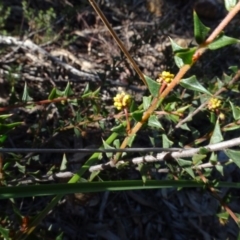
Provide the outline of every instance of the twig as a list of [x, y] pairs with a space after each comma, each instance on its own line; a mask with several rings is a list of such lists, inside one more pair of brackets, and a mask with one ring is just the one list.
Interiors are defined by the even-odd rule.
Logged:
[[[195, 115], [199, 112], [208, 104], [208, 100], [207, 100], [185, 118], [178, 123], [175, 127], [175, 129], [180, 127], [183, 124], [187, 122]], [[238, 71], [233, 78], [227, 85], [228, 86], [225, 86], [218, 90], [213, 96], [215, 97], [219, 95], [223, 92], [227, 90], [226, 88], [230, 87], [231, 85], [239, 79], [240, 75], [240, 71]]]
[[238, 146], [240, 143], [240, 138], [235, 138], [230, 140], [215, 144], [211, 144], [203, 147], [187, 149], [174, 152], [163, 152], [156, 155], [156, 157], [149, 155], [147, 156], [134, 158], [130, 161], [126, 161], [120, 160], [116, 165], [114, 164], [110, 161], [104, 164], [101, 164], [90, 167], [89, 170], [91, 172], [104, 170], [108, 168], [112, 168], [117, 167], [122, 164], [129, 162], [134, 163], [132, 164], [149, 163], [163, 161], [167, 158], [171, 157], [172, 158], [177, 159], [175, 158], [180, 158], [191, 157], [200, 152], [202, 148], [204, 148], [208, 150], [206, 151], [213, 152], [226, 149], [227, 149], [231, 147]]
[[100, 81], [100, 79], [97, 74], [93, 74], [78, 70], [70, 65], [61, 61], [61, 60], [53, 56], [47, 52], [47, 51], [35, 44], [30, 40], [20, 41], [13, 37], [0, 35], [0, 44], [12, 46], [12, 45], [27, 49], [27, 50], [39, 53], [45, 56], [52, 61], [57, 64], [64, 68], [68, 71], [77, 76], [86, 78], [94, 80]]
[[58, 179], [62, 181], [63, 179], [67, 179], [67, 180], [71, 178], [74, 174], [75, 173], [69, 172], [58, 172], [60, 173], [55, 173], [42, 178], [42, 179], [31, 177], [25, 178], [27, 179], [19, 180], [20, 179], [7, 182], [7, 185], [10, 186], [17, 184], [25, 184], [40, 183], [44, 183], [54, 181]]

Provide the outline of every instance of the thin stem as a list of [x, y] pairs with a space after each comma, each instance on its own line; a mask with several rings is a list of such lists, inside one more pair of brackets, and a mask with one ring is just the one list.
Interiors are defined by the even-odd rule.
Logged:
[[240, 10], [240, 0], [236, 5], [227, 15], [214, 31], [212, 33], [208, 38], [205, 43], [207, 45], [214, 41], [216, 38], [229, 23]]
[[89, 2], [97, 13], [107, 28], [114, 39], [117, 43], [120, 48], [125, 55], [126, 57], [132, 65], [135, 70], [139, 76], [140, 78], [144, 83], [147, 87], [147, 83], [145, 79], [143, 74], [136, 63], [127, 50], [113, 29], [104, 15], [94, 0], [89, 0]]

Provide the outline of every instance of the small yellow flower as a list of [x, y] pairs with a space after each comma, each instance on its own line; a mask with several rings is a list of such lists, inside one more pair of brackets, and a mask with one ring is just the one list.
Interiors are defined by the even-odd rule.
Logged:
[[167, 71], [162, 71], [164, 72], [160, 73], [156, 81], [160, 83], [166, 82], [164, 83], [169, 84], [170, 84], [174, 77], [174, 74], [171, 74], [171, 73]]
[[130, 95], [125, 93], [126, 92], [123, 92], [119, 93], [113, 98], [114, 102], [114, 106], [119, 110], [120, 110], [125, 107], [128, 107], [131, 101], [131, 97]]
[[221, 100], [220, 100], [216, 98], [211, 98], [209, 101], [208, 105], [208, 109], [211, 111], [213, 111], [219, 108], [220, 108], [221, 104]]

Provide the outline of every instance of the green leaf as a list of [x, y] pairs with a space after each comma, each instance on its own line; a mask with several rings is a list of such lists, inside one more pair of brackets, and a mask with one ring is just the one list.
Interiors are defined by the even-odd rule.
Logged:
[[87, 85], [85, 87], [84, 92], [83, 90], [83, 95], [89, 93], [90, 89], [89, 84], [88, 82]]
[[73, 128], [75, 136], [78, 138], [82, 137], [81, 136], [81, 133], [79, 129], [80, 128], [74, 127], [74, 130]]
[[1, 227], [1, 224], [0, 226], [0, 232], [2, 237], [4, 237], [4, 239], [9, 240], [10, 239], [9, 236], [9, 231], [10, 233], [9, 229], [8, 229]]
[[182, 79], [180, 82], [180, 85], [185, 88], [191, 90], [200, 92], [210, 95], [212, 94], [200, 84], [197, 80], [195, 75], [192, 76], [186, 79]]
[[15, 165], [15, 167], [17, 167], [19, 172], [23, 173], [24, 175], [26, 172], [26, 166], [24, 165], [19, 164], [21, 163], [16, 162]]
[[192, 48], [186, 49], [185, 51], [179, 52], [175, 54], [175, 56], [181, 59], [183, 64], [190, 65], [194, 62], [193, 61], [192, 59], [194, 54], [196, 50], [196, 47], [194, 47]]
[[93, 93], [92, 91], [92, 97], [97, 97], [101, 89], [101, 87], [97, 88]]
[[72, 88], [71, 90], [70, 82], [68, 82], [66, 87], [64, 91], [64, 94], [62, 94], [66, 97], [68, 97], [72, 95], [73, 93]]
[[191, 131], [188, 125], [186, 124], [188, 123], [185, 123], [181, 125], [180, 128], [187, 131]]
[[184, 51], [188, 48], [184, 48], [179, 45], [173, 40], [169, 37], [169, 39], [170, 39], [173, 52], [175, 53], [183, 51]]
[[222, 35], [219, 37], [207, 46], [211, 50], [215, 50], [226, 46], [232, 44], [236, 44], [240, 42], [238, 39], [233, 38], [223, 35]]
[[187, 109], [191, 107], [191, 104], [184, 106], [177, 109], [176, 111], [179, 113], [184, 113]]
[[142, 179], [143, 183], [145, 184], [147, 180], [148, 177], [147, 176], [149, 168], [147, 164], [140, 163], [139, 165], [138, 163], [138, 169], [140, 172]]
[[16, 123], [5, 124], [1, 124], [0, 122], [0, 133], [3, 134], [16, 127], [17, 126], [22, 125], [25, 123], [23, 122], [14, 122]]
[[142, 120], [142, 118], [144, 111], [142, 110], [138, 110], [134, 112], [131, 114], [131, 115], [134, 120], [138, 122]]
[[200, 20], [198, 17], [197, 13], [194, 11], [193, 15], [194, 21], [194, 36], [196, 40], [197, 43], [199, 44], [203, 43], [206, 39], [210, 30], [210, 28], [206, 27]]
[[48, 100], [52, 100], [57, 97], [59, 97], [57, 95], [56, 88], [53, 88], [50, 93], [48, 97]]
[[131, 147], [135, 139], [136, 135], [137, 134], [132, 134], [134, 135], [130, 135], [128, 138], [128, 140], [127, 144], [130, 148]]
[[223, 166], [221, 165], [217, 165], [215, 166], [217, 171], [223, 176], [224, 176], [223, 170]]
[[162, 136], [163, 148], [168, 148], [172, 146], [173, 144], [174, 143], [170, 140], [168, 138], [166, 134], [162, 134]]
[[223, 151], [225, 152], [225, 153], [240, 169], [240, 151], [233, 150], [227, 149]]
[[222, 219], [227, 220], [228, 220], [229, 216], [229, 213], [227, 212], [221, 212], [223, 213], [218, 213], [217, 216]]
[[0, 115], [0, 121], [4, 120], [12, 116], [14, 114], [2, 114], [4, 115]]
[[[232, 70], [234, 74], [235, 73], [236, 74], [239, 68], [237, 67], [239, 66], [230, 66], [228, 69]], [[231, 77], [231, 79], [232, 79], [232, 78]]]
[[153, 127], [158, 129], [162, 129], [163, 131], [163, 128], [156, 115], [151, 115], [148, 120], [148, 125], [149, 127]]
[[195, 179], [195, 175], [192, 168], [190, 167], [186, 168], [184, 168], [184, 172], [185, 171], [194, 179]]
[[0, 135], [0, 144], [2, 144], [6, 141], [7, 137], [7, 135]]
[[62, 160], [60, 168], [60, 171], [64, 171], [67, 170], [67, 166], [68, 160], [67, 162], [66, 154], [64, 154]]
[[199, 154], [205, 155], [210, 152], [209, 151], [207, 148], [201, 147], [199, 151]]
[[176, 56], [174, 56], [174, 58], [175, 62], [179, 69], [180, 68], [184, 66], [184, 62], [183, 61], [180, 57]]
[[145, 75], [144, 76], [147, 83], [148, 87], [149, 90], [152, 95], [152, 96], [157, 97], [158, 97], [159, 92], [160, 88], [160, 84], [156, 82], [156, 81]]
[[126, 122], [122, 123], [112, 128], [111, 131], [117, 133], [125, 133], [126, 131]]
[[[106, 141], [102, 140], [103, 142], [104, 149], [114, 149], [114, 147], [111, 147]], [[108, 152], [106, 154], [108, 158], [111, 158], [113, 154], [114, 153]]]
[[90, 182], [94, 180], [94, 178], [101, 172], [99, 171], [95, 171], [93, 172], [92, 172], [88, 180], [90, 181]]
[[223, 137], [221, 131], [220, 125], [219, 124], [219, 120], [217, 120], [215, 126], [213, 133], [210, 140], [210, 144], [213, 144], [218, 143], [222, 141], [223, 141]]
[[146, 97], [145, 95], [143, 98], [143, 109], [146, 110], [148, 109], [151, 104], [152, 98], [151, 94], [150, 96]]
[[231, 101], [229, 101], [232, 109], [233, 115], [234, 120], [239, 120], [240, 118], [240, 108], [235, 106], [234, 105]]
[[179, 166], [185, 168], [183, 167], [188, 167], [192, 166], [192, 161], [181, 159], [177, 159], [177, 161], [179, 165]]
[[240, 128], [240, 125], [236, 123], [233, 123], [228, 125], [224, 127], [223, 127], [222, 131], [224, 131], [224, 132], [236, 130]]
[[225, 8], [229, 11], [231, 11], [237, 3], [237, 0], [224, 0], [225, 6]]
[[23, 95], [22, 96], [22, 100], [25, 102], [31, 101], [34, 99], [30, 97], [28, 90], [27, 84], [25, 81]]
[[113, 141], [113, 146], [114, 144], [115, 148], [120, 148], [120, 146], [121, 144], [119, 139], [117, 139]]
[[61, 232], [56, 238], [55, 240], [62, 240], [63, 238], [63, 232]]
[[[189, 188], [198, 187], [202, 187], [206, 185], [202, 182], [193, 181], [187, 180], [177, 180], [179, 181], [171, 180], [147, 180], [144, 185], [142, 180], [122, 180], [120, 181], [115, 181], [93, 182], [65, 183], [51, 184], [28, 185], [5, 187], [0, 187], [0, 199], [13, 198], [25, 197], [34, 196], [43, 196], [60, 194], [61, 196], [67, 194], [76, 193], [80, 192], [83, 193], [88, 192], [92, 193], [94, 192], [115, 191], [138, 190], [150, 189], [171, 188], [185, 187]], [[238, 183], [219, 182], [217, 187], [231, 187], [240, 188], [240, 184]], [[53, 205], [50, 206], [53, 207]]]
[[206, 158], [206, 155], [202, 154], [196, 154], [192, 157], [192, 161], [193, 165], [197, 165], [202, 163], [202, 160]]

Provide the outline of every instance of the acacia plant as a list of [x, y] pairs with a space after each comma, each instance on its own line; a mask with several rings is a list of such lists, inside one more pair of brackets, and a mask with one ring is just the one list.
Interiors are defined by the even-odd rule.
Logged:
[[[0, 198], [8, 198], [57, 194], [48, 205], [36, 216], [29, 223], [25, 230], [18, 233], [15, 239], [25, 239], [36, 227], [40, 222], [65, 194], [77, 192], [120, 191], [134, 189], [154, 189], [166, 187], [182, 188], [187, 187], [199, 187], [204, 188], [220, 201], [224, 214], [230, 215], [239, 225], [239, 218], [228, 206], [218, 194], [218, 188], [224, 187], [239, 188], [239, 183], [222, 182], [212, 175], [212, 169], [216, 170], [223, 176], [224, 165], [235, 164], [240, 167], [239, 159], [240, 153], [238, 149], [229, 149], [240, 144], [240, 140], [238, 136], [240, 115], [239, 103], [236, 98], [231, 98], [230, 92], [239, 92], [238, 83], [240, 72], [236, 66], [229, 66], [232, 72], [227, 75], [226, 73], [222, 79], [215, 78], [207, 82], [200, 81], [196, 75], [184, 77], [192, 67], [202, 56], [207, 51], [213, 51], [230, 45], [239, 43], [238, 39], [226, 36], [223, 30], [240, 10], [240, 2], [225, 0], [225, 5], [229, 13], [213, 31], [202, 23], [195, 12], [193, 13], [194, 25], [194, 37], [198, 45], [184, 48], [170, 39], [175, 62], [179, 69], [178, 73], [172, 73], [166, 70], [160, 73], [157, 80], [143, 74], [112, 28], [94, 0], [88, 0], [104, 23], [124, 54], [136, 71], [139, 77], [149, 90], [149, 95], [143, 97], [142, 105], [137, 105], [133, 96], [124, 92], [119, 92], [112, 101], [118, 112], [111, 135], [103, 141], [103, 145], [86, 161], [67, 183], [61, 184], [22, 186], [10, 187], [5, 186], [0, 189]], [[150, 155], [128, 159], [128, 152], [136, 151], [141, 152], [141, 149], [131, 148], [136, 138], [137, 134], [141, 129], [150, 129], [156, 137], [151, 137], [153, 148], [142, 150], [152, 152]], [[103, 171], [110, 171], [114, 168], [127, 171], [130, 164], [137, 164], [142, 179], [125, 179], [120, 181], [115, 179], [104, 180], [101, 176]], [[52, 101], [65, 101], [76, 105], [75, 97], [71, 97], [72, 91], [68, 85], [63, 93], [55, 87], [49, 96], [48, 103]], [[167, 175], [164, 180], [155, 180], [151, 172], [153, 162], [156, 170], [166, 169]], [[87, 88], [81, 98], [83, 100], [96, 101], [99, 91], [92, 92]], [[219, 151], [224, 152], [227, 157], [226, 161], [219, 161]], [[103, 152], [105, 152], [109, 161], [102, 164]], [[191, 143], [188, 148], [184, 148], [189, 142], [191, 138]], [[91, 173], [86, 177], [87, 172]], [[200, 118], [198, 122], [196, 116]], [[83, 182], [84, 178], [88, 182]]]

